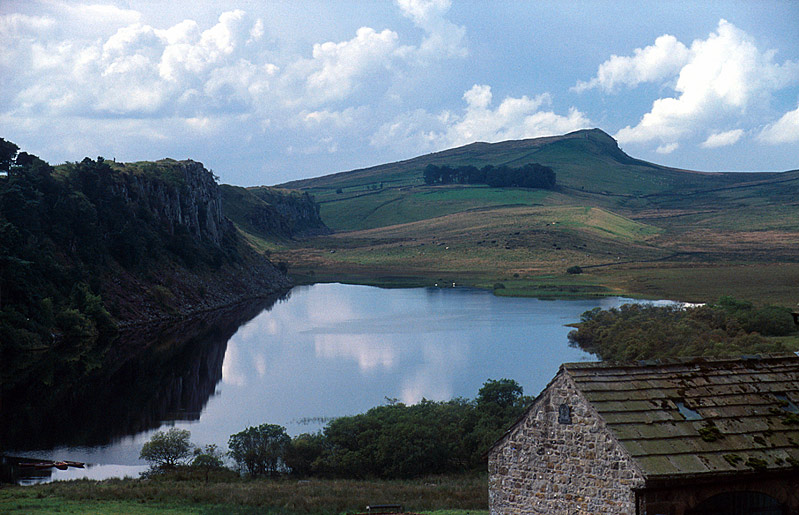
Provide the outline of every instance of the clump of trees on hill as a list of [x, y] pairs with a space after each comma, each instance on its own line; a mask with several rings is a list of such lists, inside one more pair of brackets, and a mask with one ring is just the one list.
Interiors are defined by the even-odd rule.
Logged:
[[[532, 401], [514, 380], [487, 380], [474, 400], [458, 399], [438, 402], [426, 400], [414, 405], [406, 405], [391, 399], [387, 405], [377, 407], [358, 415], [338, 418], [330, 422], [321, 432], [289, 438], [284, 427], [272, 424], [249, 427], [229, 438], [227, 455], [235, 462], [235, 469], [251, 477], [285, 475], [301, 477], [364, 478], [411, 478], [434, 474], [461, 473], [484, 468], [484, 455], [491, 445], [517, 420]], [[205, 465], [218, 466], [214, 453], [196, 449], [192, 455], [188, 431], [173, 428], [167, 433], [156, 433], [142, 449], [141, 457], [149, 461], [155, 471], [172, 470], [196, 456], [191, 466]]]
[[516, 168], [503, 165], [496, 167], [489, 165], [479, 168], [472, 166], [463, 166], [457, 167], [429, 165], [424, 169], [423, 176], [425, 183], [429, 185], [450, 184], [485, 184], [491, 187], [510, 187], [552, 189], [556, 186], [556, 175], [552, 168], [535, 163], [530, 163], [520, 167]]
[[797, 331], [789, 308], [775, 306], [756, 307], [750, 303], [723, 296], [718, 303], [693, 307], [669, 306], [656, 306], [649, 304], [629, 304], [607, 310], [597, 308], [583, 313], [577, 329], [568, 334], [569, 344], [596, 355], [603, 360], [624, 361], [676, 357], [701, 356], [729, 357], [747, 354], [788, 352], [783, 343], [770, 337], [791, 335]]

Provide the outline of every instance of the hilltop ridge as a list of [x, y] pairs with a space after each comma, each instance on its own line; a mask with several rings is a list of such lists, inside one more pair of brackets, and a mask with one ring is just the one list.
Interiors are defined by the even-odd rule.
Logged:
[[326, 186], [347, 180], [368, 178], [378, 174], [389, 174], [395, 170], [406, 168], [422, 168], [428, 164], [448, 164], [453, 165], [472, 164], [476, 161], [486, 164], [512, 164], [517, 161], [522, 161], [533, 152], [549, 145], [577, 140], [584, 151], [590, 154], [607, 156], [619, 163], [646, 166], [661, 170], [676, 170], [633, 158], [622, 151], [615, 139], [601, 129], [595, 128], [579, 130], [562, 135], [504, 141], [491, 143], [485, 142], [476, 142], [395, 162], [347, 171], [339, 172], [313, 178], [290, 181], [279, 185], [286, 188], [303, 189]]

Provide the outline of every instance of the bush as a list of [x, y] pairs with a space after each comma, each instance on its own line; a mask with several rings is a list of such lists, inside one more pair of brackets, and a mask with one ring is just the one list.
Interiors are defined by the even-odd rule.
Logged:
[[572, 266], [568, 268], [567, 268], [566, 272], [569, 274], [579, 274], [583, 273], [582, 267], [578, 266]]

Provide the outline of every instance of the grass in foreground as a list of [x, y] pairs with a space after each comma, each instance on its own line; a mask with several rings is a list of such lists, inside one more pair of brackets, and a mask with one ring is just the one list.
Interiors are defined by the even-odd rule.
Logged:
[[484, 475], [458, 477], [438, 477], [404, 481], [308, 480], [258, 480], [226, 479], [205, 483], [200, 480], [175, 480], [162, 478], [155, 480], [128, 479], [99, 481], [87, 480], [68, 481], [24, 487], [15, 486], [0, 488], [0, 513], [36, 514], [52, 513], [133, 514], [166, 513], [232, 514], [329, 515], [364, 512], [366, 505], [380, 503], [401, 503], [408, 512], [442, 515], [487, 515], [487, 481]]

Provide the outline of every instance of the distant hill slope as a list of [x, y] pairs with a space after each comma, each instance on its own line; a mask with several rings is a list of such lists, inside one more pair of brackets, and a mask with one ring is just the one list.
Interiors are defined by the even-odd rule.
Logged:
[[[656, 267], [689, 262], [713, 266], [752, 263], [799, 263], [799, 170], [779, 173], [711, 173], [674, 169], [632, 158], [622, 151], [612, 137], [595, 128], [552, 137], [494, 143], [476, 143], [399, 162], [283, 184], [310, 193], [320, 205], [321, 219], [337, 234], [286, 247], [280, 258], [295, 264], [295, 270], [354, 277], [361, 282], [380, 283], [384, 277], [448, 277], [481, 285], [500, 279], [540, 281], [544, 274], [563, 273], [570, 265], [598, 271], [623, 266]], [[425, 166], [506, 166], [518, 168], [534, 163], [549, 167], [556, 173], [555, 189], [495, 188], [474, 184], [424, 184]], [[622, 290], [630, 286], [626, 277], [612, 280]]]
[[[789, 197], [799, 190], [799, 171], [779, 173], [708, 173], [674, 169], [635, 159], [624, 153], [614, 139], [599, 129], [579, 131], [560, 136], [494, 143], [476, 143], [399, 162], [288, 183], [281, 186], [303, 190], [313, 195], [322, 206], [321, 215], [326, 224], [336, 230], [364, 229], [415, 221], [469, 209], [547, 202], [597, 206], [634, 217], [648, 210], [687, 209], [695, 212], [699, 209], [748, 208], [750, 204], [762, 207], [763, 201], [780, 202], [790, 210], [797, 200]], [[491, 191], [467, 192], [479, 187], [463, 185], [431, 188], [424, 185], [422, 174], [427, 164], [457, 166], [509, 165], [517, 167], [528, 163], [538, 163], [553, 168], [557, 177], [557, 189], [553, 192], [498, 188]]]
[[528, 163], [537, 163], [554, 168], [562, 187], [584, 188], [590, 191], [611, 191], [616, 194], [645, 195], [676, 189], [705, 187], [709, 184], [733, 184], [746, 180], [739, 173], [706, 173], [675, 169], [632, 158], [622, 151], [615, 140], [600, 129], [578, 131], [559, 136], [489, 143], [479, 142], [394, 163], [285, 183], [282, 187], [312, 191], [354, 187], [381, 183], [386, 187], [421, 183], [422, 171], [427, 164], [457, 166], [471, 165], [479, 167], [487, 165], [501, 165], [518, 166]]

